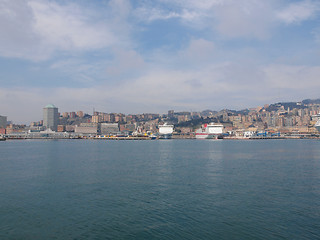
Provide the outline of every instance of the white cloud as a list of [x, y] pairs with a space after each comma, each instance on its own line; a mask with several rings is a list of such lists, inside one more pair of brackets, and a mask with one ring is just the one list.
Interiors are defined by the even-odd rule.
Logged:
[[64, 59], [57, 61], [50, 65], [50, 69], [56, 70], [62, 73], [75, 83], [79, 83], [80, 86], [92, 86], [101, 82], [105, 82], [111, 85], [118, 84], [125, 81], [129, 81], [133, 78], [137, 77], [137, 75], [142, 74], [145, 70], [148, 67], [143, 58], [140, 54], [133, 50], [127, 50], [117, 47], [111, 48], [109, 53], [111, 56], [106, 59], [93, 59], [92, 61], [88, 61], [84, 59], [75, 57], [71, 57], [67, 59]]
[[58, 51], [70, 52], [75, 51], [83, 51], [99, 49], [109, 47], [122, 41], [121, 37], [125, 35], [119, 29], [124, 29], [124, 23], [117, 19], [108, 17], [112, 11], [112, 7], [119, 9], [124, 9], [125, 1], [119, 8], [119, 4], [110, 5], [111, 10], [106, 8], [110, 13], [105, 12], [105, 16], [97, 17], [94, 10], [86, 9], [74, 3], [59, 4], [52, 1], [28, 0], [20, 0], [16, 1], [2, 0], [0, 11], [0, 55], [7, 57], [13, 57], [24, 58], [34, 60], [43, 60], [48, 58]]
[[135, 16], [139, 19], [143, 21], [150, 22], [157, 20], [164, 20], [174, 18], [180, 18], [181, 16], [182, 15], [177, 12], [168, 12], [164, 10], [158, 8], [152, 7], [148, 8], [150, 7], [143, 6], [135, 10]]
[[100, 79], [105, 67], [105, 62], [91, 62], [89, 63], [81, 59], [77, 58], [68, 58], [70, 59], [66, 59], [54, 62], [55, 63], [51, 64], [50, 69], [56, 70], [63, 74], [63, 75], [68, 77], [70, 81], [72, 81], [78, 84], [92, 85], [93, 84], [98, 80]]
[[320, 8], [320, 3], [316, 1], [306, 0], [305, 1], [297, 2], [291, 4], [280, 12], [278, 12], [277, 17], [281, 20], [288, 24], [295, 23], [299, 23], [303, 21], [308, 20], [312, 18], [319, 12]]
[[264, 39], [269, 37], [271, 29], [274, 23], [274, 8], [273, 1], [247, 0], [249, 1], [229, 1], [222, 5], [217, 6], [214, 10], [214, 17], [215, 21], [213, 24], [214, 27], [222, 36], [232, 38], [253, 38]]
[[[272, 35], [274, 28], [282, 22], [288, 23], [297, 23], [312, 18], [318, 11], [316, 1], [301, 1], [283, 7], [287, 1], [229, 0], [212, 1], [208, 0], [160, 0], [153, 2], [143, 1], [135, 11], [127, 0], [113, 0], [100, 5], [102, 9], [84, 8], [75, 1], [65, 3], [43, 0], [24, 0], [18, 1], [0, 0], [0, 56], [42, 60], [46, 60], [54, 56], [58, 57], [41, 64], [34, 63], [24, 67], [41, 67], [41, 77], [34, 72], [23, 77], [34, 86], [33, 76], [45, 86], [46, 67], [57, 72], [67, 81], [65, 86], [60, 85], [55, 88], [0, 88], [0, 108], [5, 115], [17, 122], [23, 117], [29, 121], [42, 119], [42, 107], [51, 102], [57, 105], [61, 111], [83, 110], [89, 112], [95, 107], [101, 111], [112, 112], [164, 112], [170, 108], [189, 110], [232, 108], [240, 108], [260, 104], [293, 98], [293, 100], [317, 96], [319, 87], [318, 78], [320, 74], [320, 67], [286, 65], [287, 59], [274, 53], [269, 53], [258, 44], [244, 47], [242, 42], [223, 40], [235, 38], [265, 39]], [[154, 51], [147, 51], [144, 45], [145, 36], [137, 31], [144, 27], [154, 27], [151, 21], [173, 19], [182, 22], [184, 27], [174, 26], [177, 31], [177, 35], [181, 33], [182, 44], [178, 48], [163, 46], [159, 48], [156, 42], [150, 44]], [[133, 21], [132, 14], [144, 21], [148, 21], [149, 26], [142, 26]], [[268, 65], [275, 57], [282, 65]], [[268, 48], [279, 47], [271, 42], [265, 41]], [[10, 74], [7, 74], [2, 80], [10, 83]], [[80, 83], [75, 87], [68, 87], [73, 83]], [[186, 29], [196, 27], [196, 31]]]
[[38, 51], [39, 47], [40, 37], [35, 34], [34, 31], [33, 26], [35, 22], [32, 16], [33, 15], [32, 10], [25, 0], [15, 1], [5, 0], [0, 2], [0, 45], [0, 55], [7, 57], [19, 57], [36, 58], [40, 58]]
[[265, 39], [270, 36], [270, 32], [275, 20], [275, 10], [278, 4], [273, 0], [269, 1], [251, 0], [242, 1], [234, 0], [220, 0], [212, 1], [208, 0], [196, 1], [189, 0], [177, 1], [160, 0], [156, 3], [166, 3], [165, 7], [160, 4], [144, 4], [136, 11], [139, 18], [149, 21], [158, 20], [163, 20], [173, 18], [179, 19], [189, 27], [194, 27], [200, 29], [208, 29], [215, 30], [223, 36], [230, 38], [240, 38], [238, 37]]
[[188, 0], [159, 0], [157, 1], [147, 2], [145, 1], [141, 2], [139, 7], [135, 11], [135, 15], [140, 21], [149, 22], [160, 20], [176, 19], [180, 21], [190, 27], [200, 28], [204, 28], [208, 25], [208, 21], [212, 16], [213, 11], [213, 7], [221, 4], [228, 0], [200, 0], [196, 1]]
[[231, 38], [249, 38], [264, 39], [268, 38], [272, 35], [272, 31], [280, 21], [288, 24], [301, 22], [313, 18], [320, 10], [320, 5], [319, 1], [307, 0], [294, 2], [289, 4], [284, 1], [268, 0], [270, 1], [250, 0], [243, 1], [235, 0], [217, 0], [213, 1], [207, 0], [194, 1], [190, 0], [160, 0], [152, 2], [152, 4], [144, 2], [137, 10], [137, 16], [145, 21], [163, 20], [175, 18], [186, 24], [189, 27], [193, 27], [201, 29], [211, 29], [217, 31], [222, 37]]
[[[180, 69], [201, 68], [205, 68], [209, 64], [211, 64], [213, 60], [217, 58], [217, 50], [214, 42], [201, 38], [191, 38], [187, 44], [182, 46], [178, 51], [173, 51], [169, 48], [163, 47], [155, 50], [145, 57], [150, 65], [153, 65], [157, 69], [161, 68], [166, 69]], [[222, 61], [224, 60], [218, 59]]]
[[35, 1], [31, 1], [29, 4], [33, 11], [33, 17], [35, 21], [34, 28], [35, 33], [39, 35], [44, 42], [50, 46], [56, 47], [64, 50], [73, 49], [78, 49], [82, 50], [100, 48], [108, 46], [115, 41], [115, 38], [106, 25], [100, 23], [90, 22], [90, 13], [88, 13], [74, 4], [66, 5], [62, 6], [52, 2], [46, 3]]
[[[198, 69], [182, 70], [154, 69], [145, 75], [125, 85], [119, 87], [121, 90], [121, 99], [135, 105], [142, 103], [147, 103], [155, 108], [163, 105], [168, 108], [172, 107], [176, 109], [197, 109], [212, 108], [217, 110], [227, 107], [239, 109], [246, 107], [255, 106], [267, 103], [290, 100], [296, 101], [308, 97], [314, 98], [318, 97], [318, 91], [320, 84], [318, 80], [320, 73], [320, 67], [277, 65], [261, 66], [244, 63], [226, 63], [217, 65], [213, 64], [204, 68]], [[112, 98], [117, 98], [111, 91]], [[137, 89], [140, 91], [133, 91]]]
[[144, 70], [145, 65], [146, 65], [141, 55], [136, 52], [137, 51], [131, 50], [126, 50], [118, 48], [114, 48], [113, 51], [114, 55], [114, 59], [110, 60], [107, 64], [106, 71], [108, 77], [116, 77], [116, 78], [120, 77], [125, 78], [132, 77], [137, 73]]
[[130, 113], [149, 112], [164, 112], [171, 108], [178, 110], [202, 110], [208, 108], [215, 110], [224, 108], [241, 109], [247, 107], [260, 105], [277, 101], [295, 101], [307, 98], [318, 98], [320, 85], [318, 78], [320, 74], [320, 66], [271, 65], [261, 66], [238, 62], [234, 63], [230, 62], [222, 64], [209, 64], [202, 68], [196, 68], [176, 70], [170, 70], [166, 67], [150, 66], [142, 75], [131, 79], [131, 81], [121, 83], [117, 85], [111, 85], [107, 83], [99, 83], [93, 86], [84, 88], [71, 88], [61, 87], [48, 89], [44, 88], [10, 89], [0, 88], [0, 107], [2, 115], [6, 115], [15, 122], [40, 120], [42, 116], [42, 108], [48, 103], [54, 103], [61, 112], [66, 111], [82, 110], [90, 113], [93, 107], [101, 111]]
[[160, 0], [160, 2], [167, 4], [172, 4], [180, 8], [194, 9], [201, 10], [206, 10], [210, 9], [214, 6], [222, 4], [231, 0], [200, 0], [196, 1], [192, 0]]
[[291, 89], [305, 91], [307, 92], [309, 88], [311, 93], [312, 89], [320, 89], [320, 83], [319, 79], [320, 73], [320, 66], [305, 66], [283, 65], [271, 65], [264, 68], [264, 71], [268, 80], [268, 84], [275, 88]]
[[[269, 37], [278, 19], [287, 23], [293, 23], [312, 18], [320, 9], [320, 5], [317, 1], [306, 0], [290, 4], [285, 8], [278, 1], [272, 0], [268, 1], [250, 0], [245, 1], [231, 0], [201, 0], [197, 1], [189, 0], [161, 0], [150, 2], [144, 1], [140, 2], [137, 9], [133, 8], [128, 0], [112, 0], [105, 4], [98, 5], [102, 8], [97, 10], [93, 6], [85, 8], [75, 2], [69, 2], [62, 4], [58, 2], [46, 0], [1, 0], [0, 5], [0, 55], [5, 57], [22, 58], [34, 60], [45, 60], [59, 53], [70, 53], [97, 50], [117, 46], [129, 48], [136, 47], [138, 43], [134, 43], [131, 33], [140, 28], [136, 24], [134, 29], [130, 17], [133, 15], [143, 21], [151, 22], [155, 20], [177, 19], [187, 27], [195, 27], [201, 29], [206, 29], [208, 36], [215, 35], [224, 38], [253, 38], [264, 39]], [[282, 11], [275, 10], [283, 7]]]
[[320, 28], [317, 28], [313, 30], [312, 33], [312, 34], [314, 38], [317, 43], [320, 43]]
[[199, 61], [205, 61], [210, 59], [214, 56], [215, 46], [213, 42], [203, 39], [191, 39], [191, 40], [188, 47], [180, 52], [180, 56], [182, 59], [180, 60], [185, 60], [192, 61], [195, 63], [199, 64]]

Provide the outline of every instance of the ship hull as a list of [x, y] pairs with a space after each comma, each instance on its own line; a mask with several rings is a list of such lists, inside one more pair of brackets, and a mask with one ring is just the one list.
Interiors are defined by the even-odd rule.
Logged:
[[196, 133], [196, 139], [214, 139], [217, 137], [213, 134], [203, 133]]
[[172, 138], [172, 134], [160, 134], [159, 137], [159, 139], [171, 139]]
[[223, 129], [223, 125], [216, 124], [212, 123], [208, 124], [205, 124], [205, 126], [200, 128], [196, 130], [195, 135], [196, 139], [217, 139], [221, 136], [222, 136]]

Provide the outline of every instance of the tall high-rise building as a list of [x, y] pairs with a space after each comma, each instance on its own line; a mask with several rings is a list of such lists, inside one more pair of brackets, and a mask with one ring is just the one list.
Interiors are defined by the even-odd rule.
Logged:
[[47, 128], [49, 128], [54, 131], [57, 131], [58, 119], [59, 119], [58, 108], [56, 107], [52, 104], [49, 104], [43, 108], [43, 125]]
[[5, 116], [0, 116], [0, 128], [6, 128], [7, 124], [7, 117]]

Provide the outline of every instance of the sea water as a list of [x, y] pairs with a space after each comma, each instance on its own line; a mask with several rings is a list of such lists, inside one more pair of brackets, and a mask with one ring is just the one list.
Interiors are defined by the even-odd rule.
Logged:
[[0, 143], [0, 239], [244, 239], [320, 239], [320, 140], [260, 140], [236, 141], [230, 140], [164, 140], [142, 141], [74, 140], [8, 140]]

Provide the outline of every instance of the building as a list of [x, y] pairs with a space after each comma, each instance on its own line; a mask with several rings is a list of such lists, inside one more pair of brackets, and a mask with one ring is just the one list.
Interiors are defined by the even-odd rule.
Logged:
[[190, 115], [178, 115], [178, 123], [182, 122], [186, 122], [186, 121], [190, 120]]
[[1, 135], [6, 134], [6, 128], [0, 128], [0, 134], [3, 134]]
[[7, 117], [5, 116], [0, 116], [0, 128], [4, 128], [4, 130], [7, 126]]
[[67, 112], [65, 112], [62, 114], [63, 118], [68, 118], [69, 117], [69, 113]]
[[29, 130], [26, 137], [31, 138], [45, 138], [60, 139], [69, 138], [70, 136], [70, 134], [69, 133], [61, 132], [57, 132], [53, 131], [49, 128], [45, 129], [47, 130], [41, 131], [34, 131], [36, 132]]
[[75, 126], [75, 133], [79, 133], [87, 135], [96, 135], [98, 132], [98, 124], [96, 123], [80, 123], [80, 126]]
[[25, 132], [27, 131], [26, 126], [27, 125], [22, 124], [24, 125], [9, 124], [8, 126], [7, 124], [6, 130], [6, 134], [15, 133], [20, 133]]
[[56, 107], [52, 104], [49, 104], [43, 108], [43, 124], [48, 130], [49, 128], [53, 131], [57, 131], [58, 120], [59, 120], [58, 108]]
[[76, 117], [76, 113], [74, 112], [70, 112], [69, 115], [70, 118], [75, 118]]
[[97, 123], [101, 122], [101, 117], [98, 115], [93, 115], [92, 118], [91, 122], [93, 123]]
[[65, 126], [63, 125], [58, 125], [57, 128], [57, 132], [64, 132], [65, 130]]
[[118, 123], [101, 123], [101, 134], [105, 135], [112, 134], [117, 134], [119, 131], [119, 127]]
[[70, 132], [74, 132], [75, 130], [75, 125], [66, 125], [65, 127], [65, 131]]
[[125, 130], [132, 132], [134, 132], [136, 129], [136, 124], [131, 124], [127, 123], [126, 125], [125, 123]]
[[84, 116], [84, 115], [83, 111], [79, 111], [78, 110], [77, 115], [79, 118], [83, 118]]

